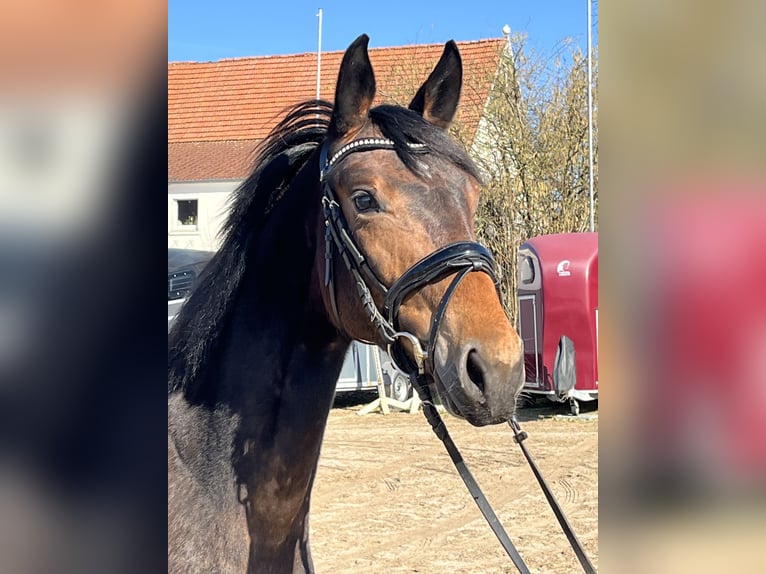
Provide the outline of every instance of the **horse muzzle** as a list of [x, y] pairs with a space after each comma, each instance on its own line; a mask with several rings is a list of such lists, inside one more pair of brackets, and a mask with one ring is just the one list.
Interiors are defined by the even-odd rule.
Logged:
[[474, 426], [483, 426], [509, 421], [515, 412], [516, 400], [524, 381], [524, 366], [521, 357], [514, 361], [491, 360], [480, 348], [474, 345], [466, 344], [450, 352], [446, 345], [437, 345], [433, 362], [432, 385], [448, 412], [455, 416], [465, 419]]

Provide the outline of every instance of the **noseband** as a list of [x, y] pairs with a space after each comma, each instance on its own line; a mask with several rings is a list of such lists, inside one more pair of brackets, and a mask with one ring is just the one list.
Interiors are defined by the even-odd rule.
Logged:
[[[322, 185], [322, 203], [325, 220], [325, 285], [328, 290], [333, 315], [337, 325], [341, 326], [335, 291], [333, 254], [336, 249], [354, 279], [361, 302], [388, 348], [388, 353], [398, 368], [403, 372], [434, 375], [434, 352], [440, 327], [451, 299], [460, 283], [470, 272], [484, 272], [491, 278], [499, 295], [499, 284], [492, 256], [486, 248], [476, 242], [464, 241], [452, 243], [438, 249], [411, 266], [389, 288], [380, 280], [370, 266], [365, 255], [356, 245], [335, 195], [327, 180], [327, 175], [336, 164], [352, 153], [375, 150], [395, 150], [395, 142], [385, 138], [366, 138], [353, 141], [343, 146], [328, 159], [328, 145], [324, 143], [320, 155], [320, 181]], [[401, 305], [411, 296], [425, 287], [454, 276], [436, 310], [432, 313], [428, 340], [424, 350], [419, 338], [409, 332], [400, 330], [399, 315]], [[383, 307], [379, 310], [374, 301], [370, 285], [385, 296]], [[428, 153], [426, 144], [409, 143], [409, 151], [417, 153]], [[401, 346], [400, 339], [406, 339], [411, 343], [414, 361], [408, 357]]]

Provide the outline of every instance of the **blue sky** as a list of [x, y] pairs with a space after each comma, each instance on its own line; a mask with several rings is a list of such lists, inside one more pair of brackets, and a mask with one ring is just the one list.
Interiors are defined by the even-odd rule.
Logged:
[[[552, 53], [563, 39], [570, 38], [585, 51], [587, 46], [587, 0], [462, 0], [458, 1], [388, 0], [365, 1], [315, 0], [218, 0], [168, 0], [168, 61], [208, 61], [234, 57], [315, 52], [317, 47], [318, 9], [323, 8], [322, 51], [343, 50], [361, 33], [368, 33], [371, 47], [445, 42], [451, 38], [459, 41], [501, 37], [503, 24], [507, 24], [515, 31], [525, 31], [528, 35], [528, 45], [546, 54]], [[593, 4], [593, 44], [597, 43], [596, 0]]]

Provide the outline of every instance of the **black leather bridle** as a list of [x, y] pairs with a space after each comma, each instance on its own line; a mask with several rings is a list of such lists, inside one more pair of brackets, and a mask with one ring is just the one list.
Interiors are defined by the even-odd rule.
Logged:
[[[407, 373], [422, 402], [424, 414], [436, 435], [443, 443], [458, 472], [488, 523], [519, 572], [525, 574], [530, 572], [462, 458], [435, 406], [428, 383], [434, 376], [434, 355], [438, 334], [448, 306], [459, 284], [470, 272], [484, 272], [492, 279], [499, 298], [500, 294], [494, 260], [488, 250], [479, 243], [468, 241], [455, 242], [436, 250], [411, 266], [389, 288], [378, 278], [352, 237], [341, 208], [327, 179], [328, 172], [339, 162], [352, 153], [375, 150], [396, 150], [395, 142], [386, 138], [363, 138], [344, 145], [329, 158], [327, 142], [323, 144], [320, 153], [320, 181], [322, 185], [322, 204], [325, 221], [325, 286], [328, 290], [333, 315], [338, 328], [342, 326], [336, 300], [333, 252], [337, 250], [354, 280], [362, 303], [388, 349], [388, 353], [397, 368]], [[419, 290], [450, 277], [454, 276], [432, 316], [426, 350], [414, 334], [400, 330], [399, 311], [405, 300]], [[515, 419], [508, 421], [514, 433], [514, 440], [518, 443], [586, 574], [595, 574], [594, 568], [523, 443], [527, 437]], [[382, 311], [377, 308], [368, 282], [385, 296]], [[411, 343], [413, 359], [408, 357], [399, 343], [403, 337]], [[409, 152], [427, 153], [427, 145], [409, 143]]]
[[[483, 272], [490, 276], [500, 297], [499, 284], [492, 255], [483, 245], [470, 241], [459, 241], [439, 248], [410, 267], [389, 288], [378, 278], [352, 237], [341, 208], [327, 179], [328, 172], [343, 159], [352, 153], [373, 150], [395, 150], [394, 141], [383, 138], [363, 138], [346, 144], [328, 158], [327, 143], [323, 146], [320, 155], [320, 180], [322, 184], [322, 203], [325, 220], [325, 285], [328, 289], [332, 312], [337, 325], [341, 325], [335, 290], [333, 253], [336, 249], [354, 280], [361, 300], [380, 336], [387, 346], [389, 354], [397, 367], [407, 373], [432, 376], [434, 371], [433, 358], [439, 332], [447, 308], [458, 286], [470, 272]], [[454, 275], [431, 319], [429, 335], [425, 350], [420, 340], [411, 333], [400, 330], [399, 311], [404, 301], [423, 288], [441, 281]], [[370, 284], [386, 297], [381, 310], [375, 305]], [[412, 360], [408, 357], [399, 343], [400, 339], [408, 339], [412, 348]], [[425, 144], [409, 144], [410, 152], [427, 153]]]

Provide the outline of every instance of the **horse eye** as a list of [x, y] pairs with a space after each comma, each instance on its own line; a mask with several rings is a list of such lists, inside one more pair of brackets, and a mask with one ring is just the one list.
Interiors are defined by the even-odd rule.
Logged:
[[357, 211], [362, 212], [366, 212], [376, 210], [380, 207], [374, 197], [370, 194], [365, 192], [360, 192], [353, 196], [352, 200]]

